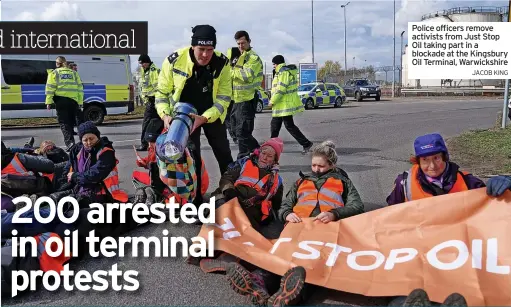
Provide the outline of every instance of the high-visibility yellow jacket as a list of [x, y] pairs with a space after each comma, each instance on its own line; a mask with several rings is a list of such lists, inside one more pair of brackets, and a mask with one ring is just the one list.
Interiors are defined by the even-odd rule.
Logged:
[[80, 76], [77, 72], [66, 67], [59, 67], [50, 72], [49, 72], [45, 89], [46, 99], [45, 103], [48, 105], [53, 104], [53, 96], [60, 96], [70, 98], [76, 101], [79, 105], [83, 105], [84, 94], [83, 89], [83, 85]]
[[[253, 49], [251, 49], [241, 54], [238, 59], [231, 72], [233, 85], [233, 99], [235, 103], [238, 103], [254, 99], [256, 91], [262, 87], [263, 75], [263, 62]], [[228, 58], [231, 59], [231, 55], [232, 49], [228, 49]]]
[[295, 64], [287, 65], [284, 63], [278, 65], [275, 70], [276, 72], [272, 84], [271, 96], [272, 112], [272, 117], [280, 117], [294, 115], [304, 111], [304, 107], [298, 94], [298, 70]]
[[[179, 100], [187, 79], [191, 77], [193, 72], [194, 63], [189, 54], [190, 47], [186, 47], [178, 50], [164, 60], [162, 66], [158, 79], [158, 87], [155, 96], [157, 114], [162, 118], [166, 115], [172, 116], [173, 107]], [[214, 105], [208, 109], [201, 115], [207, 118], [209, 124], [220, 118], [221, 122], [224, 122], [231, 99], [232, 93], [231, 67], [226, 56], [216, 50], [213, 57], [218, 57], [217, 62], [222, 66], [214, 68], [213, 93], [213, 101]]]
[[158, 84], [158, 76], [160, 71], [153, 62], [148, 69], [144, 71], [141, 75], [140, 82], [141, 82], [142, 90], [141, 88], [142, 94], [141, 92], [143, 99], [144, 97], [145, 102], [147, 102], [147, 97], [151, 96], [155, 96]]

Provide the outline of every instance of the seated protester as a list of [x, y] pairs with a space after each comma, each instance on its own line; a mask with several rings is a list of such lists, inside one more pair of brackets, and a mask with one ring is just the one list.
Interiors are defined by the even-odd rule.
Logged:
[[67, 174], [67, 183], [61, 189], [66, 191], [58, 196], [62, 197], [73, 194], [81, 204], [87, 207], [91, 203], [95, 203], [120, 202], [124, 203], [128, 201], [128, 194], [120, 188], [117, 165], [118, 163], [111, 141], [106, 137], [101, 137], [100, 132], [92, 122], [88, 121], [79, 125], [78, 130], [78, 134], [81, 141], [71, 148], [70, 153], [70, 159], [63, 171]]
[[1, 145], [1, 159], [2, 167], [1, 174], [4, 175], [8, 174], [19, 175], [35, 175], [38, 173], [53, 173], [54, 169], [54, 163], [50, 160], [44, 157], [40, 156], [35, 156], [27, 153], [15, 152], [6, 147], [2, 140]]
[[[336, 166], [338, 158], [334, 145], [330, 140], [315, 146], [312, 150], [312, 174], [308, 175], [300, 174], [301, 178], [295, 182], [283, 202], [278, 215], [282, 222], [300, 223], [302, 219], [311, 217], [315, 220], [323, 223], [327, 223], [364, 213], [364, 208], [360, 195], [345, 171]], [[257, 305], [282, 306], [293, 305], [307, 299], [314, 288], [309, 285], [305, 286], [306, 270], [302, 267], [295, 267], [286, 272], [280, 281], [280, 288], [275, 291], [278, 286], [278, 276], [270, 272], [259, 268], [251, 272], [238, 263], [232, 262], [227, 265], [227, 275], [233, 289], [238, 293], [250, 297], [253, 303]]]
[[487, 194], [491, 196], [498, 197], [504, 194], [507, 190], [511, 190], [511, 176], [494, 176], [496, 177], [491, 177], [487, 182]]
[[399, 175], [395, 181], [395, 186], [393, 190], [386, 200], [389, 206], [423, 198], [453, 193], [484, 187], [486, 186], [483, 181], [468, 173], [461, 171], [459, 166], [449, 160], [449, 154], [444, 141], [441, 135], [435, 133], [420, 136], [414, 141], [415, 155], [410, 160], [413, 165], [409, 170]]
[[47, 195], [54, 192], [54, 188], [51, 176], [54, 172], [55, 166], [52, 161], [42, 156], [34, 155], [30, 153], [14, 152], [9, 148], [8, 149], [2, 141], [1, 158], [2, 168], [1, 172], [2, 178], [2, 189], [13, 197], [17, 197], [25, 194]]
[[[260, 232], [262, 225], [267, 225], [272, 219], [271, 213], [276, 216], [275, 212], [279, 210], [282, 201], [283, 193], [283, 181], [281, 177], [278, 173], [278, 162], [283, 149], [283, 141], [279, 138], [272, 138], [263, 144], [250, 155], [239, 159], [233, 163], [225, 173], [220, 177], [219, 187], [210, 195], [216, 199], [216, 208], [236, 197], [241, 206], [254, 229]], [[201, 259], [199, 264], [202, 270], [207, 273], [220, 272], [225, 272], [227, 263], [233, 261], [238, 261], [239, 259], [226, 253], [220, 253], [218, 257]]]
[[278, 173], [278, 162], [283, 149], [283, 141], [279, 138], [271, 138], [263, 144], [250, 155], [237, 160], [233, 164], [220, 178], [219, 187], [210, 195], [215, 197], [217, 202], [217, 207], [223, 203], [227, 202], [237, 197], [240, 204], [251, 223], [254, 228], [259, 231], [261, 224], [267, 224], [271, 218], [271, 211], [279, 211], [283, 195], [283, 179]]

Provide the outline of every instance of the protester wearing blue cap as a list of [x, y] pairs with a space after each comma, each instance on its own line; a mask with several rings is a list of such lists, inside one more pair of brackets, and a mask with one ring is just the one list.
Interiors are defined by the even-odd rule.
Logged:
[[393, 191], [387, 198], [387, 204], [392, 205], [402, 203], [408, 201], [469, 190], [484, 187], [486, 186], [483, 181], [469, 173], [460, 170], [460, 167], [449, 159], [449, 153], [444, 140], [441, 135], [436, 133], [419, 136], [414, 143], [415, 155], [409, 160], [413, 165], [409, 170], [399, 175], [395, 181], [395, 186]]

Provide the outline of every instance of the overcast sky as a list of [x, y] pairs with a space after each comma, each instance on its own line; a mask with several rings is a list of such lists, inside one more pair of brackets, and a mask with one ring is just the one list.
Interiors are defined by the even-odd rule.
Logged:
[[[271, 72], [271, 58], [277, 54], [283, 54], [288, 63], [311, 62], [311, 0], [279, 1], [134, 1], [43, 1], [1, 0], [1, 17], [3, 21], [35, 21], [39, 20], [74, 21], [149, 21], [149, 54], [158, 67], [165, 57], [176, 49], [190, 44], [191, 27], [197, 24], [210, 24], [217, 29], [217, 49], [223, 52], [235, 44], [233, 36], [236, 31], [242, 29], [248, 31], [252, 39], [252, 46], [267, 65], [267, 71]], [[370, 1], [352, 0], [347, 7], [347, 48], [348, 68], [353, 67], [353, 56], [357, 67], [365, 63], [377, 66], [392, 65], [393, 55], [393, 0]], [[347, 1], [326, 1], [314, 0], [314, 12], [315, 60], [320, 64], [327, 60], [340, 61], [344, 67], [344, 24], [342, 4]], [[407, 28], [407, 21], [419, 21], [422, 15], [440, 10], [463, 6], [507, 6], [509, 0], [476, 1], [464, 0], [460, 1], [406, 0], [396, 1], [396, 65], [399, 65], [400, 33]], [[132, 61], [134, 66], [139, 55], [134, 55]]]

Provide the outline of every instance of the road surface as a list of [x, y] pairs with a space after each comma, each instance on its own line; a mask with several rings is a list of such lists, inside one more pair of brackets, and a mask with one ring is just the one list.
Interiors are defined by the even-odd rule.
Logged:
[[[413, 141], [419, 135], [438, 131], [445, 137], [454, 136], [468, 129], [492, 127], [502, 104], [501, 100], [466, 100], [400, 99], [396, 101], [374, 101], [352, 102], [338, 109], [328, 107], [308, 111], [295, 118], [295, 122], [309, 139], [315, 143], [329, 139], [334, 141], [338, 147], [339, 165], [347, 171], [360, 193], [368, 211], [385, 206], [385, 199], [392, 189], [395, 177], [409, 167], [407, 160], [413, 152]], [[71, 293], [63, 291], [50, 292], [43, 290], [15, 299], [5, 299], [3, 304], [48, 305], [234, 305], [247, 305], [247, 301], [229, 288], [224, 275], [203, 274], [198, 267], [185, 264], [183, 258], [172, 259], [138, 258], [115, 258], [86, 259], [72, 267], [76, 271], [85, 269], [89, 271], [108, 270], [117, 262], [120, 270], [136, 270], [141, 273], [138, 278], [141, 286], [137, 292], [116, 292], [108, 289], [105, 293], [76, 291]], [[135, 166], [135, 156], [132, 145], [138, 145], [141, 126], [141, 121], [105, 125], [100, 127], [101, 133], [113, 141], [120, 162], [119, 166], [121, 185], [131, 193], [135, 193], [129, 177]], [[301, 148], [282, 126], [281, 137], [284, 141], [284, 152], [281, 157], [281, 172], [287, 192], [290, 184], [297, 179], [298, 171], [310, 171], [310, 157], [301, 155]], [[61, 131], [57, 128], [24, 129], [2, 129], [2, 140], [9, 146], [22, 145], [29, 136], [36, 136], [36, 145], [44, 139], [56, 140], [58, 145], [63, 145]], [[388, 301], [384, 298], [371, 299], [356, 295], [322, 289], [307, 304], [322, 305], [352, 304], [357, 305], [381, 305]], [[183, 225], [147, 225], [127, 234], [133, 236], [161, 236], [162, 229], [168, 229], [173, 236], [193, 237], [198, 234], [201, 226]], [[202, 150], [211, 179], [209, 191], [214, 189], [219, 178], [218, 167], [206, 139], [202, 139]], [[257, 115], [254, 136], [261, 141], [269, 137], [271, 114], [266, 111]], [[231, 146], [233, 157], [237, 155], [237, 146]]]

